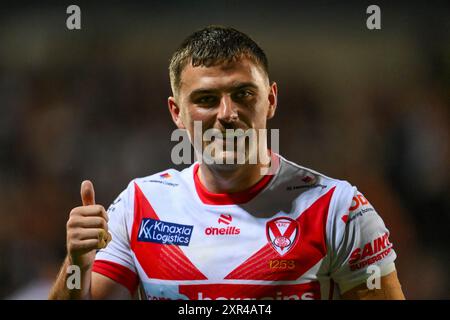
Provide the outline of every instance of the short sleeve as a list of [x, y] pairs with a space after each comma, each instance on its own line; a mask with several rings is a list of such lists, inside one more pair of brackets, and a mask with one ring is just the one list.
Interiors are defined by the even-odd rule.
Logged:
[[112, 239], [105, 249], [98, 250], [96, 256], [93, 268], [93, 272], [101, 274], [127, 287], [133, 296], [138, 284], [138, 278], [129, 241], [130, 238], [127, 226], [127, 221], [133, 213], [132, 209], [132, 203], [130, 195], [132, 186], [131, 185], [118, 196], [110, 206], [107, 211], [109, 219], [108, 224], [108, 229], [112, 236]]
[[347, 201], [347, 209], [337, 214], [334, 224], [334, 228], [343, 229], [334, 232], [340, 236], [333, 249], [334, 253], [332, 263], [331, 274], [331, 278], [338, 284], [341, 294], [356, 286], [365, 282], [373, 273], [372, 268], [368, 269], [369, 266], [379, 266], [380, 276], [385, 276], [395, 270], [394, 260], [396, 259], [396, 254], [389, 239], [390, 234], [383, 221], [374, 208], [364, 196], [353, 187], [351, 193], [352, 197], [350, 207]]

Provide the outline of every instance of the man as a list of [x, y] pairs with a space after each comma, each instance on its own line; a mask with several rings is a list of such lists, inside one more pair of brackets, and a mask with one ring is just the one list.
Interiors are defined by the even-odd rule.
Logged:
[[[202, 146], [194, 146], [196, 151], [211, 149], [210, 157], [180, 172], [172, 169], [147, 177], [133, 180], [112, 204], [107, 213], [103, 207], [95, 204], [93, 184], [85, 180], [80, 187], [83, 206], [72, 209], [67, 225], [67, 243], [68, 255], [50, 295], [54, 299], [78, 298], [106, 299], [139, 297], [146, 299], [331, 299], [335, 298], [358, 299], [404, 299], [396, 273], [394, 262], [396, 255], [389, 240], [389, 233], [381, 219], [364, 196], [347, 182], [333, 179], [290, 162], [268, 149], [266, 139], [258, 137], [257, 162], [250, 161], [254, 148], [222, 148], [241, 139], [229, 129], [265, 130], [267, 120], [274, 116], [277, 105], [277, 84], [269, 81], [267, 58], [259, 46], [246, 35], [234, 29], [212, 26], [196, 32], [187, 38], [173, 55], [170, 65], [170, 76], [173, 96], [168, 99], [169, 110], [176, 126], [187, 131], [192, 141], [196, 134], [195, 123], [201, 123], [201, 134], [213, 128], [227, 135], [213, 139], [202, 139]], [[70, 290], [65, 283], [69, 275], [66, 271], [70, 265], [78, 265], [81, 271], [81, 288]], [[244, 162], [238, 163], [239, 152], [244, 153]]]

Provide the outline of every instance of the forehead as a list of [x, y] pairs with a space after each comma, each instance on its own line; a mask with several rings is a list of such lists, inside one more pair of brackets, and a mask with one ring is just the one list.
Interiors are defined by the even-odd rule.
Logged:
[[256, 64], [251, 60], [247, 58], [243, 58], [236, 61], [228, 62], [212, 66], [211, 67], [199, 66], [194, 67], [191, 63], [188, 63], [181, 73], [180, 89], [181, 93], [188, 93], [199, 88], [212, 89], [225, 89], [234, 83], [251, 82], [257, 86], [264, 85], [268, 82], [267, 76], [260, 66]]

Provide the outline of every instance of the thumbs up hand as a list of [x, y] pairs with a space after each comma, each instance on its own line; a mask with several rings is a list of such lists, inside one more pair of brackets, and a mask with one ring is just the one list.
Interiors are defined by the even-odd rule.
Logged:
[[92, 182], [87, 180], [82, 182], [81, 187], [81, 198], [83, 206], [74, 208], [70, 213], [69, 219], [66, 226], [67, 234], [67, 248], [69, 256], [74, 264], [76, 264], [83, 268], [91, 267], [95, 258], [95, 250], [105, 248], [112, 238], [108, 230], [108, 217], [105, 209], [103, 206], [95, 204], [95, 192]]

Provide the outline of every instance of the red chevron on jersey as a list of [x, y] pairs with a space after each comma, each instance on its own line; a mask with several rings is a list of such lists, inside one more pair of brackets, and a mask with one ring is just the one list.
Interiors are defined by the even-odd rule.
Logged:
[[[206, 278], [194, 265], [177, 245], [171, 245], [149, 242], [145, 242], [137, 241], [139, 231], [139, 227], [143, 218], [159, 219], [149, 202], [137, 184], [135, 184], [135, 193], [134, 220], [131, 238], [131, 248], [140, 264], [149, 278], [168, 280], [201, 280]], [[160, 260], [166, 263], [159, 263]]]
[[[298, 239], [284, 255], [280, 255], [278, 250], [274, 250], [271, 241], [242, 264], [225, 277], [228, 279], [268, 280], [296, 280], [317, 263], [326, 255], [326, 232], [325, 230], [330, 200], [335, 189], [333, 188], [317, 200], [296, 219], [299, 227], [299, 235]], [[275, 272], [269, 266], [271, 260], [278, 260], [281, 256], [285, 260], [295, 260], [295, 267], [289, 268]], [[291, 226], [295, 224], [291, 221]]]

